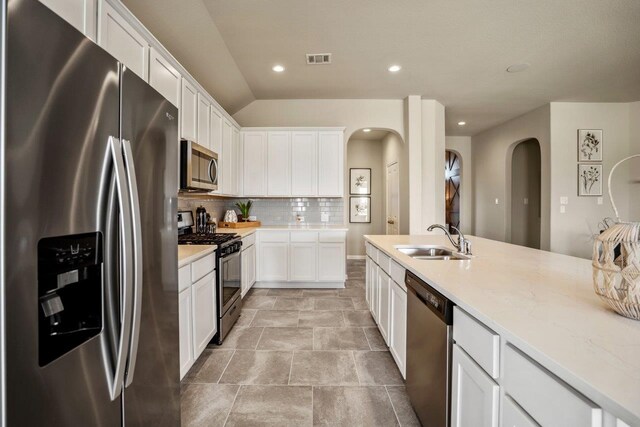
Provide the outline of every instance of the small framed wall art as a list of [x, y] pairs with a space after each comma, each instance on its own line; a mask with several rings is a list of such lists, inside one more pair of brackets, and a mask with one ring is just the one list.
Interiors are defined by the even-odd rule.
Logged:
[[578, 129], [578, 162], [597, 162], [603, 160], [603, 131], [600, 129]]
[[350, 194], [355, 195], [371, 195], [371, 168], [350, 168]]
[[371, 223], [370, 211], [371, 197], [366, 196], [362, 197], [353, 197], [348, 198], [350, 199], [350, 223]]
[[602, 164], [578, 164], [578, 196], [603, 196], [603, 186], [602, 182], [603, 178], [602, 173]]

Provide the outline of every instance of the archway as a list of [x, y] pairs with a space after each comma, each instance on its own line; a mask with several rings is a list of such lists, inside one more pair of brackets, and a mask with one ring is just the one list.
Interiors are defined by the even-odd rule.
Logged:
[[515, 143], [507, 160], [510, 165], [510, 200], [508, 205], [509, 209], [509, 227], [507, 235], [508, 241], [514, 244], [540, 249], [541, 245], [541, 151], [539, 142], [535, 139], [526, 139], [526, 140]]

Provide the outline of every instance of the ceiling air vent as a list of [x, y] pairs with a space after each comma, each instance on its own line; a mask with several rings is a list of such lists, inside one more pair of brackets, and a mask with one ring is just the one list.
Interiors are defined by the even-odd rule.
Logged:
[[331, 62], [331, 54], [329, 53], [325, 53], [323, 54], [307, 54], [306, 56], [307, 60], [307, 64], [311, 65], [315, 65], [330, 64]]

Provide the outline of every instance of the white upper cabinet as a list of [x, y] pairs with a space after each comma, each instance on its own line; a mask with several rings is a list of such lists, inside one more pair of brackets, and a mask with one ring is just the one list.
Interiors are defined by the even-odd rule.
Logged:
[[221, 112], [213, 105], [210, 110], [210, 149], [214, 152], [218, 154], [220, 159], [220, 154], [222, 154], [222, 142], [223, 120], [223, 116]]
[[240, 148], [241, 144], [240, 139], [240, 133], [238, 129], [232, 126], [232, 162], [231, 185], [231, 194], [236, 195], [240, 195], [240, 191], [239, 182], [241, 167], [241, 161]]
[[47, 6], [54, 12], [88, 37], [95, 41], [96, 39], [96, 20], [97, 0], [40, 0], [40, 2]]
[[343, 161], [344, 157], [343, 146], [343, 132], [337, 131], [320, 131], [318, 134], [318, 196], [325, 197], [343, 197], [343, 176], [344, 172]]
[[198, 95], [196, 88], [190, 84], [184, 77], [182, 80], [181, 103], [180, 109], [181, 121], [181, 138], [193, 141], [196, 141]]
[[244, 196], [262, 196], [266, 195], [266, 167], [267, 137], [266, 132], [251, 131], [253, 132], [243, 132], [243, 182], [243, 192]]
[[291, 135], [291, 194], [297, 196], [314, 196], [318, 194], [317, 177], [317, 141], [318, 133], [314, 131], [294, 131]]
[[291, 195], [290, 150], [291, 133], [284, 131], [282, 132], [268, 132], [267, 143], [267, 196], [287, 196]]
[[127, 67], [147, 82], [149, 62], [149, 45], [145, 38], [141, 35], [107, 2], [103, 0], [100, 4], [99, 11], [99, 16], [98, 43], [101, 46]]
[[179, 107], [181, 80], [181, 76], [177, 69], [154, 48], [150, 48], [149, 73], [149, 84], [175, 106]]
[[222, 155], [221, 167], [222, 169], [222, 180], [221, 185], [223, 194], [232, 194], [232, 174], [237, 171], [233, 163], [233, 144], [232, 140], [233, 136], [231, 123], [224, 119], [223, 122]]
[[202, 93], [198, 93], [197, 114], [197, 129], [196, 142], [201, 145], [207, 148], [210, 148], [210, 111], [211, 103]]

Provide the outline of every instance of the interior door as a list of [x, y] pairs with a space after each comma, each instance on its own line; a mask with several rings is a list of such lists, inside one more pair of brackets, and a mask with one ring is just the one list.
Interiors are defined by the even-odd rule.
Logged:
[[[106, 197], [112, 172], [109, 136], [118, 136], [119, 93], [118, 62], [38, 1], [9, 0], [7, 5], [6, 88], [6, 129], [2, 169], [5, 182], [1, 208], [7, 231], [2, 240], [5, 335], [5, 419], [8, 426], [66, 425], [120, 426], [122, 414], [119, 396], [111, 399], [114, 353], [109, 337], [120, 333], [106, 318], [110, 312], [101, 301], [92, 316], [102, 322], [102, 331], [87, 340], [75, 341], [62, 352], [43, 359], [40, 353], [52, 349], [42, 342], [52, 343], [58, 337], [62, 343], [84, 333], [80, 322], [67, 322], [69, 313], [83, 309], [88, 305], [81, 300], [62, 300], [57, 313], [46, 310], [40, 292], [47, 276], [41, 268], [41, 243], [54, 237], [91, 233], [100, 235], [104, 243], [107, 234], [104, 219]], [[64, 290], [55, 283], [49, 296], [90, 286], [100, 296], [111, 281], [99, 278], [90, 282], [84, 279], [85, 268], [74, 268], [58, 276], [64, 284]], [[47, 247], [62, 254], [78, 255], [78, 246]], [[47, 328], [55, 325], [65, 330], [55, 334]], [[105, 275], [113, 264], [101, 263]]]
[[142, 228], [143, 279], [139, 336], [135, 366], [129, 366], [130, 384], [125, 390], [125, 422], [127, 426], [143, 425], [170, 426], [180, 425], [178, 302], [177, 244], [178, 139], [177, 109], [141, 79], [129, 70], [122, 72], [122, 111], [121, 124], [123, 144], [131, 143], [141, 216], [134, 225]]
[[387, 165], [387, 181], [386, 208], [387, 216], [386, 235], [395, 235], [399, 234], [399, 177], [398, 162]]

